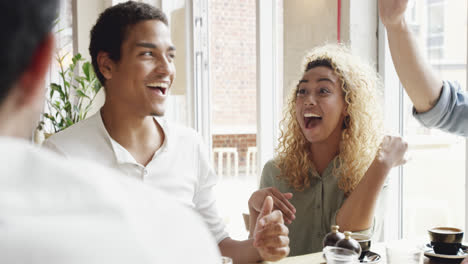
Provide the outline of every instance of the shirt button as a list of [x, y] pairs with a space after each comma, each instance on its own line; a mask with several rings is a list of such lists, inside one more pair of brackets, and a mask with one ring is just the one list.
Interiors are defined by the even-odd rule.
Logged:
[[147, 176], [148, 175], [148, 171], [149, 170], [145, 169], [143, 171], [143, 176]]
[[321, 209], [321, 206], [319, 205], [315, 208], [320, 209]]

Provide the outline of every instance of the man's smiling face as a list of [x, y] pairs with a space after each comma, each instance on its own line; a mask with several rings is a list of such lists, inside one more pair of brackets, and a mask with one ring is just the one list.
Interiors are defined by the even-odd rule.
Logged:
[[175, 53], [175, 49], [171, 40], [169, 28], [162, 22], [158, 20], [146, 20], [129, 27], [126, 37], [122, 44], [120, 60], [113, 65], [109, 78], [106, 75], [106, 103], [118, 104], [118, 106], [142, 116], [153, 115], [162, 116], [165, 112], [165, 102], [175, 77], [175, 68], [174, 63]]

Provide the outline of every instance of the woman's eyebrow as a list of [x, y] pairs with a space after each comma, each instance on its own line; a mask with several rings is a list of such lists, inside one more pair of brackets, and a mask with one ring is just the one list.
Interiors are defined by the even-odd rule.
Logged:
[[324, 77], [322, 78], [320, 78], [316, 81], [319, 82], [324, 81], [329, 82], [333, 84], [335, 83], [335, 82], [328, 78]]

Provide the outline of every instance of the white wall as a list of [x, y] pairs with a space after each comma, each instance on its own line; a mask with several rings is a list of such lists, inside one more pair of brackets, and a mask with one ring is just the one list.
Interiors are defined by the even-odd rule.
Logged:
[[378, 31], [378, 10], [377, 1], [373, 0], [362, 0], [358, 1], [344, 0], [343, 3], [342, 10], [346, 15], [342, 16], [342, 32], [349, 35], [344, 36], [343, 40], [350, 44], [352, 52], [373, 65], [377, 65], [378, 37], [377, 33]]
[[90, 60], [88, 49], [90, 40], [90, 31], [92, 27], [95, 23], [99, 15], [103, 10], [109, 6], [110, 2], [109, 0], [75, 0], [76, 4], [76, 11], [75, 20], [76, 22], [74, 30], [74, 35], [76, 36], [75, 43], [75, 50], [83, 55], [84, 58]]
[[[302, 59], [308, 50], [315, 46], [337, 42], [337, 11], [338, 5], [336, 0], [288, 0], [284, 2], [284, 55], [283, 64], [284, 70], [284, 94], [287, 95], [289, 90], [301, 74], [301, 68]], [[362, 0], [356, 1], [346, 0], [342, 0], [341, 13], [341, 41], [349, 45], [354, 53], [362, 57], [371, 64], [376, 65], [377, 59], [377, 30], [378, 26], [377, 5], [377, 1], [373, 0]]]
[[301, 67], [302, 59], [308, 50], [316, 46], [329, 42], [336, 42], [337, 37], [336, 30], [337, 19], [336, 15], [337, 5], [337, 1], [323, 0], [286, 0], [283, 5], [284, 13], [284, 66], [284, 95], [287, 96], [290, 88], [301, 74]]
[[[108, 7], [112, 5], [112, 0], [74, 0], [74, 11], [75, 15], [74, 20], [74, 33], [75, 37], [74, 42], [74, 48], [75, 52], [79, 52], [85, 59], [91, 61], [91, 58], [88, 50], [90, 41], [90, 32], [96, 21], [100, 13], [104, 11]], [[104, 89], [101, 89], [94, 102], [90, 111], [89, 112], [88, 117], [90, 116], [100, 109], [104, 102]]]

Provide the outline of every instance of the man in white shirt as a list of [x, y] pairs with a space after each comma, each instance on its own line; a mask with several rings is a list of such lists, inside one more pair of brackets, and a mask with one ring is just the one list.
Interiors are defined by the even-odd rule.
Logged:
[[217, 178], [210, 164], [206, 150], [196, 132], [187, 128], [168, 123], [162, 117], [165, 111], [165, 103], [175, 76], [174, 58], [175, 50], [171, 40], [167, 19], [163, 12], [147, 4], [128, 1], [109, 8], [102, 13], [91, 32], [90, 54], [95, 71], [106, 92], [105, 104], [97, 114], [51, 137], [44, 145], [68, 157], [79, 157], [88, 158], [121, 171], [130, 176], [139, 179], [194, 208], [200, 213], [218, 243], [222, 254], [233, 258], [235, 263], [244, 263], [262, 260], [277, 260], [289, 254], [288, 230], [285, 225], [280, 211], [268, 212], [255, 232], [254, 239], [239, 241], [232, 240], [224, 230], [224, 225], [216, 208], [213, 190]]
[[0, 1], [0, 22], [3, 28], [0, 46], [0, 122], [0, 263], [46, 263], [51, 264], [78, 263], [220, 263], [220, 254], [214, 240], [200, 217], [192, 210], [169, 200], [166, 196], [135, 180], [121, 175], [117, 172], [85, 161], [67, 160], [51, 152], [34, 147], [26, 140], [31, 134], [43, 107], [45, 90], [44, 78], [48, 70], [54, 48], [54, 38], [51, 30], [56, 16], [58, 0], [21, 0], [17, 1]]

